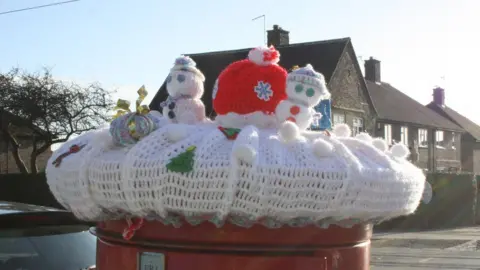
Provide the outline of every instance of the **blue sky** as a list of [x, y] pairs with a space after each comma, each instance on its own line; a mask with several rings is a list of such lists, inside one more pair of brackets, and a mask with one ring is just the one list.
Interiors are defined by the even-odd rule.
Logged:
[[[43, 66], [52, 67], [55, 77], [82, 82], [99, 81], [106, 87], [119, 89], [118, 97], [134, 100], [139, 86], [145, 84], [150, 92], [149, 101], [163, 81], [175, 57], [183, 53], [189, 53], [254, 47], [263, 43], [263, 20], [251, 21], [255, 17], [266, 14], [267, 31], [276, 23], [290, 32], [290, 42], [295, 43], [345, 37], [351, 37], [357, 54], [364, 59], [373, 56], [382, 61], [382, 78], [424, 104], [430, 102], [433, 86], [438, 85], [446, 87], [446, 104], [480, 124], [478, 101], [477, 67], [480, 62], [480, 29], [473, 27], [480, 24], [480, 1], [472, 0], [332, 0], [328, 1], [320, 0], [286, 1], [282, 0], [247, 0], [234, 2], [215, 0], [196, 1], [124, 0], [84, 0], [70, 4], [0, 16], [0, 71], [5, 71], [15, 66], [34, 71]], [[0, 0], [0, 12], [32, 6], [52, 3], [59, 0]]]

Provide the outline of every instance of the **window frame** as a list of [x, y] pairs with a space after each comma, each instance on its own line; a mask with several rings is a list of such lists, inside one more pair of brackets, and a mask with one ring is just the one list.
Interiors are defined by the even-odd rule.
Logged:
[[384, 136], [383, 136], [388, 145], [391, 145], [393, 140], [392, 135], [392, 125], [390, 124], [384, 124], [383, 126]]
[[[354, 136], [360, 133], [364, 132], [364, 119], [361, 117], [354, 117], [352, 120], [352, 135]], [[358, 124], [359, 123], [361, 124]]]
[[[428, 141], [429, 143], [428, 136], [428, 129], [423, 128], [419, 128], [418, 131], [418, 147], [423, 148], [428, 148]], [[421, 143], [425, 141], [426, 144], [423, 144]]]
[[409, 146], [409, 141], [408, 126], [401, 126], [400, 129], [400, 142], [407, 146]]
[[[342, 124], [346, 123], [346, 119], [345, 114], [341, 113], [334, 113], [336, 112], [332, 113], [332, 115], [333, 125]], [[343, 122], [340, 122], [340, 121], [337, 123], [338, 118], [343, 119]]]
[[[436, 130], [435, 133], [435, 141], [436, 145], [439, 145], [444, 142], [445, 137], [444, 135], [444, 131], [442, 130]], [[438, 139], [441, 137], [441, 139], [441, 140]], [[441, 135], [440, 137], [440, 133]]]

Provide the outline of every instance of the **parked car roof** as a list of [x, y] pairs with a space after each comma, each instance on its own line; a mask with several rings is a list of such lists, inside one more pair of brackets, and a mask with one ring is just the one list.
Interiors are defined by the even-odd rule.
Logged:
[[45, 212], [57, 211], [62, 212], [66, 212], [66, 211], [49, 207], [34, 205], [15, 202], [1, 201], [0, 202], [0, 215], [16, 214], [21, 213]]
[[49, 207], [14, 202], [0, 201], [0, 269], [26, 269], [49, 270], [61, 270], [94, 269], [96, 253], [96, 239], [88, 230], [91, 224], [79, 220], [70, 212]]

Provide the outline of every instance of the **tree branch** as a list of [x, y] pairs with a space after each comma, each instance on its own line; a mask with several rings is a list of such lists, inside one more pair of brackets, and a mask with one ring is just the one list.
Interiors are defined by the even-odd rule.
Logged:
[[[18, 142], [13, 135], [8, 129], [10, 128], [6, 127], [3, 127], [2, 130], [3, 136], [6, 141], [11, 145], [12, 149], [12, 155], [20, 172], [20, 173], [27, 174], [29, 173], [27, 167], [21, 157], [19, 153], [20, 144]], [[8, 147], [7, 149], [7, 154], [8, 152]]]
[[84, 87], [72, 82], [68, 83], [54, 79], [49, 69], [45, 68], [39, 72], [33, 73], [24, 72], [18, 69], [13, 69], [5, 74], [0, 74], [0, 107], [23, 119], [22, 126], [30, 129], [32, 133], [33, 150], [30, 157], [32, 171], [35, 171], [37, 157], [48, 149], [51, 145], [67, 141], [72, 135], [94, 130], [108, 118], [109, 111], [114, 104], [111, 98], [112, 92], [107, 91], [98, 84], [94, 83]]
[[30, 157], [30, 172], [35, 174], [38, 173], [38, 168], [36, 163], [36, 159], [38, 155], [36, 154], [37, 152], [37, 138], [34, 136], [32, 136], [32, 151]]

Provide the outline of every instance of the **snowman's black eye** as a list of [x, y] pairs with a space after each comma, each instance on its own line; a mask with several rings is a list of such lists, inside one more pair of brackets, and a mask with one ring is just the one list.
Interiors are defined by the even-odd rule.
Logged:
[[183, 83], [185, 80], [185, 75], [181, 74], [178, 74], [177, 76], [177, 80], [178, 82]]
[[169, 74], [166, 80], [168, 84], [169, 83], [172, 81], [172, 76], [170, 75]]

